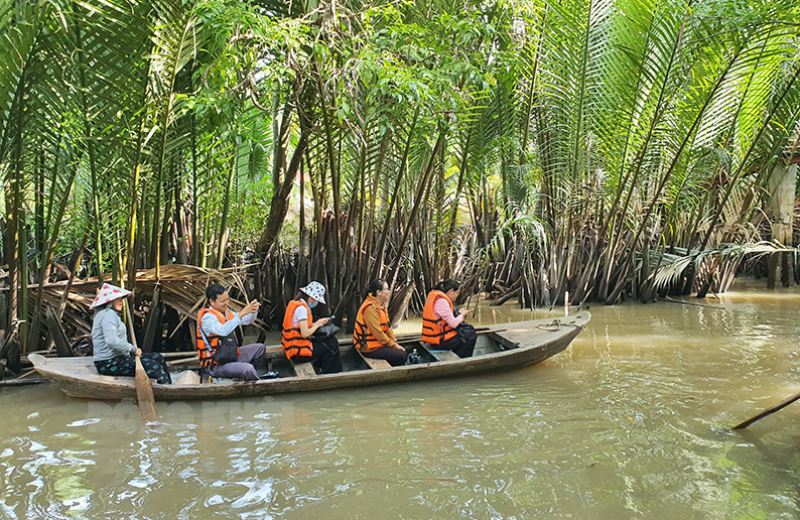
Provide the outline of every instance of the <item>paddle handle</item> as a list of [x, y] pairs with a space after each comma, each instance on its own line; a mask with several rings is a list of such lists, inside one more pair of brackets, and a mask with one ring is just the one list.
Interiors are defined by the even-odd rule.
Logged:
[[133, 318], [130, 305], [128, 301], [124, 301], [125, 310], [126, 314], [126, 318], [128, 332], [131, 339], [131, 343], [134, 347], [138, 348], [136, 337], [134, 332], [133, 323]]
[[733, 427], [733, 430], [743, 429], [747, 427], [751, 424], [777, 411], [800, 399], [800, 393], [797, 393], [774, 406], [743, 422]]

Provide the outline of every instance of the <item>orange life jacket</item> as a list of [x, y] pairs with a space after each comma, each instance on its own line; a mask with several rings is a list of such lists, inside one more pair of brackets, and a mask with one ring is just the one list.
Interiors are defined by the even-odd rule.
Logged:
[[361, 306], [356, 317], [354, 331], [354, 345], [362, 352], [369, 352], [388, 345], [382, 343], [376, 339], [370, 331], [363, 316], [365, 311], [368, 307], [373, 306], [377, 308], [379, 315], [381, 329], [386, 335], [390, 329], [390, 326], [388, 314], [382, 305], [376, 305], [375, 299], [367, 298]]
[[444, 319], [437, 318], [434, 313], [434, 305], [439, 298], [443, 298], [448, 302], [451, 313], [455, 313], [453, 304], [443, 291], [434, 290], [429, 293], [423, 311], [423, 321], [421, 341], [433, 345], [439, 345], [443, 342], [451, 339], [457, 335], [456, 330], [449, 326]]
[[283, 322], [282, 331], [282, 345], [287, 358], [291, 360], [296, 357], [311, 357], [313, 353], [312, 344], [310, 338], [303, 338], [299, 324], [296, 326], [292, 326], [292, 319], [297, 308], [301, 306], [306, 308], [308, 315], [308, 321], [310, 327], [312, 313], [306, 302], [298, 299], [290, 301], [287, 307]]
[[[208, 347], [207, 345], [201, 329], [202, 319], [205, 313], [209, 312], [215, 315], [221, 324], [225, 324], [229, 320], [234, 318], [234, 314], [230, 311], [227, 311], [227, 316], [216, 310], [210, 307], [202, 309], [198, 312], [196, 334], [197, 348], [201, 367], [206, 368], [209, 366], [219, 364], [214, 360], [213, 355], [219, 343], [219, 336], [205, 332], [205, 336], [208, 340]], [[237, 347], [237, 353], [239, 352]]]

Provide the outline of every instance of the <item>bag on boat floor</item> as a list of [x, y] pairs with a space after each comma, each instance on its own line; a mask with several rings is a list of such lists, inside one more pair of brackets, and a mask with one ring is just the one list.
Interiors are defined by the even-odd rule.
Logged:
[[407, 356], [406, 365], [412, 365], [423, 364], [424, 361], [418, 352], [416, 348], [411, 351]]
[[174, 385], [187, 385], [200, 384], [201, 380], [199, 375], [195, 371], [191, 370], [187, 370], [175, 376]]

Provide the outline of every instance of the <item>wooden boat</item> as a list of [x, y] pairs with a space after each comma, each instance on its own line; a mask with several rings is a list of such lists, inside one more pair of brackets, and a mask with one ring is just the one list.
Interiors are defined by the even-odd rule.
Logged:
[[[534, 365], [563, 351], [580, 332], [590, 319], [590, 314], [584, 311], [566, 318], [536, 320], [489, 327], [479, 333], [474, 357], [462, 359], [448, 351], [443, 352], [429, 351], [416, 339], [403, 340], [402, 344], [408, 349], [416, 348], [425, 362], [421, 364], [390, 367], [385, 361], [365, 358], [348, 342], [343, 341], [340, 350], [344, 371], [338, 374], [316, 375], [310, 363], [292, 365], [285, 357], [280, 346], [266, 348], [270, 369], [279, 373], [280, 378], [250, 382], [227, 380], [207, 384], [169, 385], [152, 384], [153, 392], [157, 401], [208, 400], [257, 396], [406, 382], [509, 371]], [[71, 397], [106, 400], [136, 399], [135, 378], [104, 376], [97, 373], [91, 358], [46, 358], [36, 353], [28, 357], [36, 370]]]

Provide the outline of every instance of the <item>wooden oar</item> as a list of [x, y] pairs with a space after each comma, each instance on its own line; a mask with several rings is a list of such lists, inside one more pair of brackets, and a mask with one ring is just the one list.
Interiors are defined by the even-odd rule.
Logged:
[[[145, 424], [158, 422], [158, 418], [156, 408], [151, 382], [141, 362], [140, 357], [136, 356], [135, 361], [136, 365], [135, 378], [138, 405], [142, 420]], [[132, 317], [130, 306], [126, 300], [125, 305], [129, 332], [132, 344], [138, 348], [133, 328]]]
[[14, 379], [8, 379], [0, 381], [0, 387], [24, 386], [33, 385], [39, 384], [47, 382], [47, 380], [41, 379], [26, 379], [16, 378]]
[[774, 406], [743, 422], [733, 427], [733, 430], [736, 430], [746, 428], [751, 424], [779, 410], [800, 399], [800, 393], [797, 393]]
[[668, 297], [670, 296], [665, 296], [665, 301], [673, 303], [678, 303], [686, 305], [695, 306], [720, 310], [729, 311], [730, 309], [724, 307], [719, 305], [712, 305], [689, 302], [682, 300], [675, 299]]

